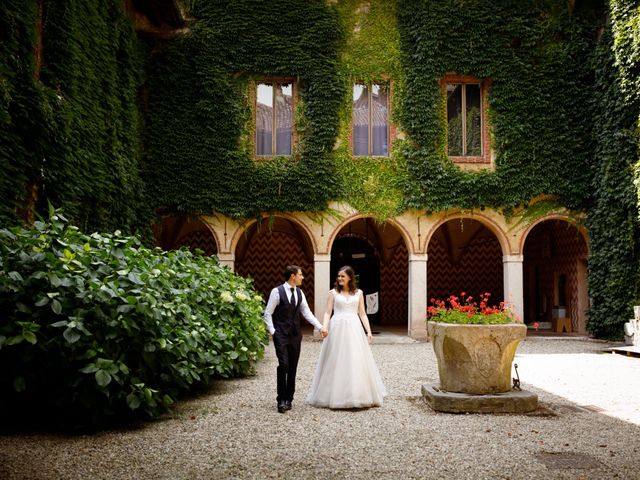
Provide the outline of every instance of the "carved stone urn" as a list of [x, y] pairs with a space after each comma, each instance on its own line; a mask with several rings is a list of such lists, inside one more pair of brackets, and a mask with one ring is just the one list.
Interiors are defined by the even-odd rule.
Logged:
[[440, 384], [440, 389], [447, 392], [456, 392], [470, 394], [495, 394], [511, 391], [511, 369], [516, 350], [520, 342], [526, 337], [527, 327], [521, 323], [488, 325], [466, 324], [453, 324], [428, 321], [427, 328], [437, 359]]

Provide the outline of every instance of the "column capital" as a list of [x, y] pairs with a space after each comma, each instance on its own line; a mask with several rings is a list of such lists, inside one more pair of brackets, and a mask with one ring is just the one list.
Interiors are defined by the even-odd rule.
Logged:
[[314, 254], [314, 262], [329, 262], [330, 264], [331, 259], [331, 255], [329, 254]]
[[233, 253], [226, 253], [220, 252], [216, 254], [216, 255], [221, 262], [234, 262], [235, 260], [235, 254]]
[[427, 262], [428, 260], [428, 255], [426, 254], [416, 254], [410, 253], [408, 261], [411, 262]]
[[524, 255], [505, 255], [501, 258], [503, 259], [503, 263], [523, 263], [524, 259]]
[[221, 264], [226, 266], [233, 271], [235, 271], [235, 254], [233, 253], [218, 253], [216, 255], [220, 263]]

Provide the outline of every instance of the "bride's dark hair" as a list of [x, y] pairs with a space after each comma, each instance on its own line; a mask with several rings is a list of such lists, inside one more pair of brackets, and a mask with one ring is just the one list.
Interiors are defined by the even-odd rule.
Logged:
[[[345, 265], [339, 269], [338, 273], [343, 272], [349, 277], [348, 286], [349, 293], [351, 294], [355, 293], [356, 289], [357, 289], [355, 273], [351, 266]], [[339, 292], [342, 290], [342, 286], [338, 284], [337, 278], [334, 287], [337, 292]]]

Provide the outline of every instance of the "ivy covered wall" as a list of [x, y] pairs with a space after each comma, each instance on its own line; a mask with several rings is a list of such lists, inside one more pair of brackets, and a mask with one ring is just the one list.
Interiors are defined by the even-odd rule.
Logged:
[[[15, 220], [17, 207], [24, 207], [27, 199], [27, 185], [35, 180], [39, 175], [42, 153], [48, 141], [41, 134], [45, 108], [51, 101], [35, 80], [35, 58], [33, 52], [36, 41], [36, 26], [37, 7], [35, 2], [25, 2], [18, 0], [8, 0], [0, 10], [0, 199], [0, 220]], [[30, 138], [31, 146], [26, 143]]]
[[404, 73], [400, 60], [400, 36], [398, 27], [396, 2], [378, 1], [345, 0], [336, 4], [346, 36], [340, 52], [340, 70], [347, 94], [340, 111], [340, 130], [334, 152], [334, 160], [343, 198], [361, 213], [383, 220], [395, 216], [404, 210], [405, 186], [407, 171], [405, 159], [394, 150], [389, 157], [352, 156], [350, 143], [352, 112], [351, 95], [354, 82], [365, 82], [390, 84], [391, 92], [390, 118], [393, 124], [399, 124], [404, 85]]
[[[588, 212], [587, 223], [591, 239], [591, 254], [589, 260], [589, 287], [592, 307], [589, 313], [589, 330], [598, 337], [620, 337], [623, 323], [633, 316], [632, 305], [640, 305], [640, 212], [637, 193], [640, 155], [640, 4], [637, 0], [610, 0], [610, 21], [597, 48], [593, 63], [596, 73], [595, 113], [593, 119], [596, 130], [596, 169], [592, 184], [595, 202]], [[636, 185], [634, 187], [634, 168]]]
[[[407, 205], [436, 211], [448, 208], [475, 208], [485, 206], [503, 209], [525, 204], [540, 194], [557, 196], [560, 204], [572, 208], [582, 208], [587, 204], [591, 171], [592, 147], [589, 116], [592, 80], [589, 59], [595, 43], [593, 9], [568, 9], [566, 2], [549, 1], [475, 2], [452, 1], [436, 2], [417, 2], [399, 1], [399, 19], [407, 84], [402, 119], [411, 139], [402, 150], [407, 158], [410, 182], [407, 188]], [[437, 83], [448, 71], [492, 80], [489, 113], [496, 167], [495, 172], [472, 173], [463, 171], [447, 160], [445, 148], [446, 130], [444, 107]]]
[[[594, 79], [590, 59], [596, 44], [596, 28], [603, 12], [593, 7], [569, 8], [564, 2], [550, 1], [475, 2], [353, 1], [340, 2], [281, 0], [268, 3], [240, 0], [232, 2], [194, 2], [192, 14], [197, 20], [188, 35], [161, 48], [151, 56], [147, 159], [155, 198], [170, 211], [203, 213], [214, 211], [233, 216], [249, 216], [262, 211], [323, 210], [329, 199], [346, 199], [362, 211], [381, 217], [394, 215], [407, 208], [425, 208], [431, 211], [484, 206], [511, 210], [542, 194], [557, 197], [558, 204], [575, 209], [588, 207], [594, 147], [590, 114]], [[496, 169], [473, 173], [463, 171], [448, 160], [445, 149], [446, 125], [438, 81], [450, 72], [492, 79], [489, 110]], [[251, 160], [251, 102], [247, 80], [263, 75], [300, 77], [301, 97], [297, 127], [302, 147], [294, 159]], [[391, 159], [351, 158], [348, 144], [351, 86], [355, 80], [378, 81], [390, 78], [393, 88], [393, 117], [408, 139], [397, 141]]]
[[0, 216], [4, 221], [15, 221], [17, 216], [46, 211], [47, 202], [64, 207], [66, 214], [84, 230], [98, 229], [135, 231], [149, 223], [150, 209], [144, 198], [144, 186], [139, 173], [140, 121], [138, 94], [143, 77], [143, 59], [136, 34], [120, 3], [85, 0], [8, 1], [0, 9], [0, 163], [2, 167], [0, 190], [3, 199]]
[[[194, 2], [190, 14], [196, 18], [189, 33], [152, 51], [149, 63], [149, 95], [146, 139], [146, 174], [154, 204], [171, 213], [201, 213], [220, 212], [233, 217], [250, 217], [265, 211], [322, 211], [339, 190], [334, 169], [332, 152], [337, 133], [339, 109], [346, 93], [338, 72], [338, 47], [344, 42], [340, 21], [335, 10], [326, 6], [324, 0], [260, 2], [240, 0], [216, 2]], [[298, 96], [295, 112], [296, 119], [297, 149], [292, 158], [278, 157], [257, 162], [253, 160], [250, 81], [264, 76], [295, 77]]]

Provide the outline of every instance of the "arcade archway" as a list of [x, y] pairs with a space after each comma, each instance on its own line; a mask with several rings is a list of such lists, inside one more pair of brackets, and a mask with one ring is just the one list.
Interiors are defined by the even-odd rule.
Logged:
[[314, 302], [314, 260], [312, 243], [308, 235], [298, 223], [283, 217], [276, 217], [269, 220], [265, 219], [262, 223], [254, 223], [247, 228], [238, 241], [235, 252], [235, 271], [239, 274], [253, 279], [255, 288], [267, 300], [271, 289], [284, 282], [283, 273], [287, 265], [293, 264], [302, 267], [305, 278], [302, 286], [309, 306], [313, 310]]
[[488, 292], [492, 293], [490, 303], [495, 305], [504, 300], [503, 252], [496, 235], [478, 220], [458, 218], [447, 221], [436, 230], [429, 241], [427, 271], [427, 295], [429, 299], [445, 299], [452, 295], [458, 296], [463, 292], [477, 299], [479, 295]]
[[372, 218], [359, 218], [346, 224], [338, 231], [331, 248], [330, 284], [328, 288], [332, 288], [338, 269], [344, 265], [351, 265], [357, 273], [359, 286], [364, 292], [367, 303], [368, 316], [374, 331], [382, 329], [406, 329], [408, 320], [408, 250], [400, 231], [391, 223], [378, 224]]
[[202, 250], [204, 254], [209, 256], [218, 254], [218, 246], [215, 237], [211, 231], [200, 219], [183, 216], [165, 218], [161, 224], [157, 226], [155, 232], [156, 242], [163, 250], [174, 250], [186, 245], [193, 253], [197, 249]]
[[[588, 308], [587, 273], [587, 244], [583, 235], [578, 228], [565, 220], [555, 219], [544, 221], [534, 226], [526, 237], [523, 250], [524, 255], [523, 274], [524, 306], [524, 323], [538, 322], [541, 329], [554, 329], [557, 333], [570, 331], [582, 333], [586, 333], [586, 312]], [[567, 318], [570, 322], [570, 328], [557, 320]]]

